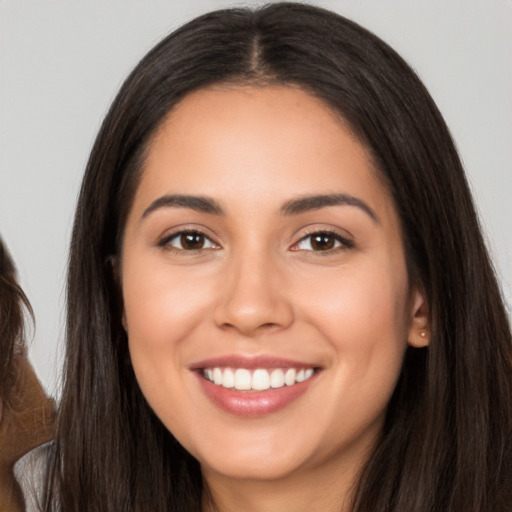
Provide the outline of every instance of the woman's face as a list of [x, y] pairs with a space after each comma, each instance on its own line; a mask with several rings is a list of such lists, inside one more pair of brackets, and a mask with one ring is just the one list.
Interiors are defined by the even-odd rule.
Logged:
[[362, 144], [351, 133], [341, 119], [317, 99], [294, 87], [237, 87], [202, 90], [188, 95], [170, 114], [153, 139], [125, 229], [120, 268], [124, 306], [123, 323], [128, 334], [129, 348], [136, 376], [145, 397], [161, 421], [200, 463], [206, 478], [273, 479], [329, 468], [356, 467], [366, 456], [380, 433], [388, 401], [396, 384], [407, 343], [421, 344], [418, 322], [423, 310], [421, 295], [409, 287], [399, 222], [392, 202]]

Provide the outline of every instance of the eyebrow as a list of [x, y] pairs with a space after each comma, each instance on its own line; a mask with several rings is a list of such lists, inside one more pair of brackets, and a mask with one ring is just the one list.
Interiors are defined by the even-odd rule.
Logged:
[[379, 218], [371, 208], [363, 201], [353, 196], [341, 193], [339, 194], [313, 195], [301, 197], [297, 199], [290, 200], [283, 205], [280, 212], [283, 215], [295, 215], [332, 206], [352, 206], [360, 209], [370, 216], [374, 222], [379, 223]]
[[146, 217], [153, 212], [161, 208], [168, 208], [172, 207], [177, 208], [188, 208], [199, 212], [216, 215], [223, 215], [224, 212], [220, 205], [214, 200], [210, 198], [200, 196], [182, 195], [164, 195], [151, 203], [144, 211], [142, 215], [142, 219]]
[[[353, 196], [345, 194], [326, 194], [322, 195], [316, 195], [306, 196], [291, 200], [285, 203], [280, 210], [280, 214], [286, 216], [295, 215], [332, 206], [353, 206], [359, 208], [367, 214], [377, 223], [379, 223], [379, 219], [373, 210], [363, 201]], [[194, 210], [198, 212], [216, 215], [224, 215], [224, 211], [218, 202], [211, 198], [202, 196], [184, 195], [175, 194], [161, 196], [151, 203], [144, 211], [142, 215], [142, 220], [155, 211], [162, 208], [186, 208]]]

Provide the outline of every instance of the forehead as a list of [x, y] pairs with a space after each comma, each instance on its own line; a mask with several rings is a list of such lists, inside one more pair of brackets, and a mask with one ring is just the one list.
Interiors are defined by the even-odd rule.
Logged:
[[387, 190], [382, 183], [366, 148], [352, 132], [340, 115], [320, 100], [296, 87], [282, 86], [263, 87], [217, 86], [190, 93], [170, 112], [154, 136], [149, 146], [138, 194], [150, 202], [157, 194], [174, 193], [198, 193], [232, 201], [237, 198], [248, 199], [257, 195], [273, 195], [277, 201], [285, 201], [291, 196], [319, 193], [347, 193], [363, 195], [375, 203], [390, 203]]
[[[305, 137], [310, 138], [316, 133], [327, 143], [331, 142], [331, 136], [337, 137], [342, 131], [365, 153], [364, 148], [340, 114], [318, 98], [293, 85], [271, 86], [246, 86], [227, 84], [220, 84], [208, 88], [200, 89], [189, 94], [177, 104], [166, 117], [151, 141], [151, 146], [165, 144], [179, 136], [181, 140], [198, 138], [206, 136], [209, 143], [214, 144], [231, 135], [238, 146], [244, 141], [248, 143], [258, 142], [263, 143], [280, 138], [279, 147], [281, 151], [289, 150], [288, 141], [295, 153], [299, 148], [294, 143]], [[322, 146], [316, 142], [318, 152], [322, 150]], [[266, 144], [270, 149], [273, 145]], [[259, 134], [260, 140], [255, 139]]]

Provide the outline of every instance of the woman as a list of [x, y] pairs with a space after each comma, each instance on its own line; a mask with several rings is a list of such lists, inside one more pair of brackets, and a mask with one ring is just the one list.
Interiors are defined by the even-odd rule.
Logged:
[[0, 368], [0, 510], [11, 512], [25, 510], [25, 501], [22, 495], [22, 489], [15, 477], [14, 466], [17, 461], [31, 450], [51, 439], [53, 418], [53, 401], [47, 398], [34, 372], [26, 358], [23, 336], [24, 321], [23, 312], [24, 307], [32, 314], [30, 304], [17, 282], [14, 264], [2, 240], [0, 238], [0, 345], [1, 351]]
[[161, 42], [139, 64], [122, 87], [103, 124], [90, 157], [76, 212], [69, 269], [67, 350], [64, 388], [46, 505], [48, 510], [169, 510], [504, 511], [510, 507], [511, 337], [503, 302], [485, 248], [464, 174], [446, 125], [423, 85], [401, 58], [382, 41], [350, 21], [327, 11], [297, 4], [275, 4], [261, 9], [216, 11], [190, 22]]

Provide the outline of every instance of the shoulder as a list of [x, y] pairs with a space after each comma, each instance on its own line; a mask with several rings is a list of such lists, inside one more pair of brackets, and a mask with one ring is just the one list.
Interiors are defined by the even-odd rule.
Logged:
[[51, 443], [46, 443], [34, 449], [18, 460], [14, 467], [15, 476], [22, 490], [25, 501], [26, 512], [38, 512], [40, 509], [40, 500], [44, 486], [47, 463], [49, 455]]

